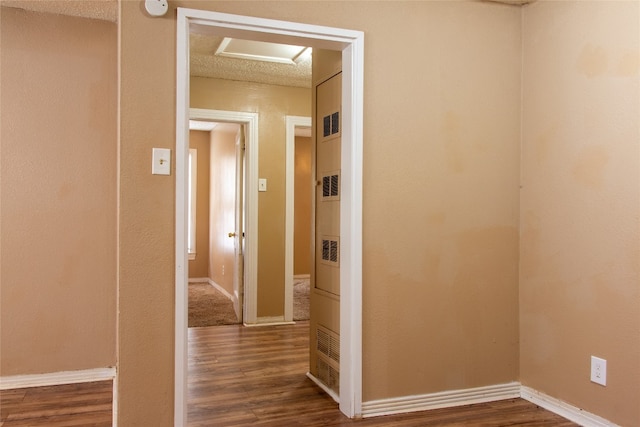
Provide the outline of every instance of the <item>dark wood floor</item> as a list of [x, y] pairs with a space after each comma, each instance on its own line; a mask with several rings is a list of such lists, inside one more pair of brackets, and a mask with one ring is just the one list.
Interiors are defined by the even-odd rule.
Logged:
[[[256, 426], [260, 427], [303, 426], [346, 426], [350, 425], [386, 427], [397, 426], [415, 427], [422, 426], [478, 426], [491, 427], [514, 426], [544, 426], [567, 427], [575, 424], [521, 399], [514, 399], [475, 405], [400, 415], [351, 420], [342, 415], [333, 400], [325, 394], [306, 377], [308, 358], [308, 322], [299, 322], [295, 325], [247, 328], [237, 325], [189, 329], [189, 426]], [[0, 393], [1, 427], [26, 426], [83, 426], [88, 425], [107, 426], [111, 424], [111, 382], [95, 383], [4, 391]]]

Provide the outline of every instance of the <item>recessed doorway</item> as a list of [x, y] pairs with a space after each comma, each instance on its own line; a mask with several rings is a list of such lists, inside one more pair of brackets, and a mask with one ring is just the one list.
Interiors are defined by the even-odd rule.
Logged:
[[[361, 413], [362, 387], [362, 174], [363, 71], [363, 32], [356, 31], [198, 10], [178, 8], [177, 37], [176, 198], [176, 249], [175, 354], [175, 425], [186, 425], [187, 355], [186, 295], [187, 272], [187, 235], [186, 231], [187, 193], [186, 167], [188, 155], [189, 77], [188, 53], [189, 49], [189, 31], [192, 26], [198, 26], [217, 34], [256, 40], [295, 44], [341, 51], [343, 68], [342, 106], [344, 119], [342, 132], [343, 140], [341, 156], [343, 160], [342, 178], [341, 241], [341, 319], [340, 332], [342, 337], [340, 345], [341, 360], [340, 393], [339, 401], [340, 409], [346, 416], [355, 417]], [[247, 176], [247, 203], [252, 191], [251, 186], [258, 183]]]

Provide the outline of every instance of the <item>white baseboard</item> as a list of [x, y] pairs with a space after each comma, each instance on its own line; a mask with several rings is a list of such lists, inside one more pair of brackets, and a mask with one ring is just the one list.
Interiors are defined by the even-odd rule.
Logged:
[[332, 398], [335, 402], [339, 404], [340, 402], [339, 397], [333, 390], [329, 388], [312, 374], [309, 372], [307, 372], [306, 376], [310, 379], [319, 387]]
[[288, 322], [284, 320], [284, 316], [275, 316], [271, 317], [259, 317], [256, 319], [256, 323], [244, 323], [244, 326], [248, 327], [265, 326], [293, 325], [296, 322], [290, 321]]
[[293, 278], [296, 279], [310, 279], [310, 274], [302, 274], [298, 275], [294, 275]]
[[468, 389], [447, 391], [428, 394], [377, 400], [362, 403], [362, 417], [369, 417], [404, 413], [459, 406], [474, 404], [520, 397], [520, 383], [516, 382], [502, 384]]
[[539, 406], [563, 417], [584, 427], [617, 427], [617, 425], [605, 419], [560, 400], [533, 389], [525, 386], [521, 386], [521, 398], [531, 402]]
[[101, 368], [73, 371], [67, 371], [50, 373], [8, 376], [0, 377], [0, 390], [59, 385], [100, 381], [109, 380], [114, 380], [116, 376], [116, 367], [109, 367], [107, 368]]
[[233, 301], [234, 297], [225, 289], [210, 278], [205, 277], [203, 278], [189, 278], [189, 283], [208, 283], [222, 293], [229, 299]]
[[[578, 424], [584, 427], [620, 427], [614, 423], [560, 400], [528, 387], [524, 386], [517, 382], [469, 389], [440, 392], [429, 394], [377, 400], [362, 403], [362, 417], [370, 417], [397, 414], [473, 404], [495, 401], [519, 397]], [[306, 375], [326, 391], [331, 394], [325, 387], [310, 374]]]
[[228, 291], [218, 284], [212, 280], [210, 279], [208, 279], [208, 283], [222, 293], [229, 299], [233, 301], [234, 300], [233, 295], [228, 292]]

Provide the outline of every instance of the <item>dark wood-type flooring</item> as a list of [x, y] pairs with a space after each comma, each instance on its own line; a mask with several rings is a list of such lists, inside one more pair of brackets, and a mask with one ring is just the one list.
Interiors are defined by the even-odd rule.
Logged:
[[107, 427], [112, 425], [112, 381], [102, 381], [98, 382], [7, 390], [0, 391], [0, 427], [49, 426], [53, 427], [64, 426], [94, 426]]
[[[295, 325], [246, 328], [240, 325], [232, 325], [189, 329], [189, 426], [256, 426], [260, 427], [333, 426], [389, 427], [394, 426], [476, 426], [491, 427], [514, 426], [548, 426], [563, 427], [577, 425], [519, 398], [488, 403], [399, 415], [351, 420], [342, 415], [334, 402], [304, 375], [308, 369], [308, 322], [299, 322]], [[111, 418], [111, 382], [96, 383], [2, 391], [0, 403], [2, 414], [0, 426], [81, 426], [90, 425], [109, 426]]]

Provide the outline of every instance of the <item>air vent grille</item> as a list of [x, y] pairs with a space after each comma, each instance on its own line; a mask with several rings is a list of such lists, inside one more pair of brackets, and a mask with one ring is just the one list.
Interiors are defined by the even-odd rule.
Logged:
[[340, 344], [338, 335], [321, 326], [318, 326], [316, 335], [317, 339], [317, 343], [316, 348], [319, 353], [324, 355], [339, 364], [340, 360]]
[[321, 184], [322, 182], [322, 201], [333, 201], [340, 200], [340, 171], [328, 172], [330, 173], [323, 174]]
[[338, 134], [340, 130], [340, 113], [338, 112], [334, 112], [331, 116], [331, 135]]
[[316, 362], [316, 366], [318, 375], [318, 379], [323, 383], [330, 389], [336, 392], [336, 394], [339, 394], [339, 371], [332, 366], [328, 364], [324, 359], [318, 358]]
[[339, 265], [339, 238], [335, 237], [324, 237], [322, 238], [321, 259], [322, 263], [337, 266]]
[[318, 379], [324, 383], [329, 388], [339, 394], [339, 370], [340, 352], [339, 347], [340, 343], [338, 335], [322, 326], [316, 327], [316, 351], [317, 357], [316, 361], [317, 375]]
[[325, 116], [323, 116], [323, 138], [327, 138], [339, 135], [340, 131], [340, 112], [338, 111]]

